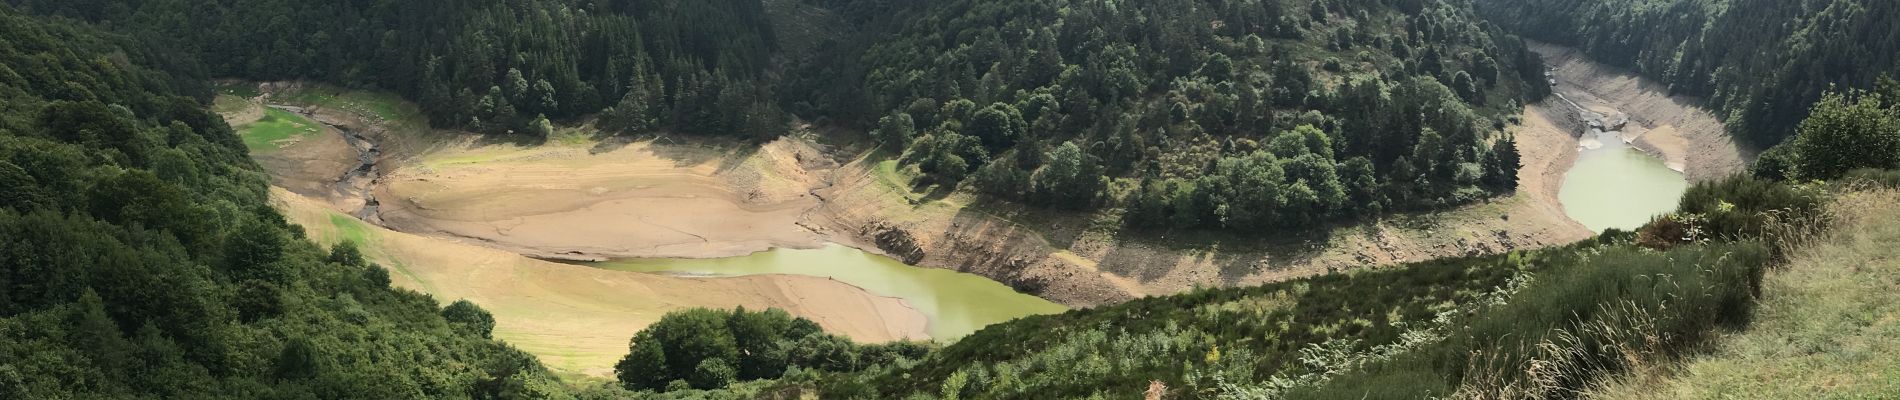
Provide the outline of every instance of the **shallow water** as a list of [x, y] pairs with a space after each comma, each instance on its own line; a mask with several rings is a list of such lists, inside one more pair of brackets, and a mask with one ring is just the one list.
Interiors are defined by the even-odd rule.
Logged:
[[1650, 221], [1654, 216], [1674, 212], [1688, 185], [1683, 174], [1667, 167], [1662, 160], [1631, 147], [1622, 140], [1618, 132], [1591, 131], [1601, 144], [1600, 148], [1582, 150], [1576, 163], [1567, 174], [1558, 194], [1568, 216], [1599, 233], [1609, 229], [1633, 230]]
[[928, 317], [930, 334], [934, 339], [945, 340], [960, 338], [989, 325], [1031, 315], [1060, 313], [1068, 309], [1064, 306], [1033, 296], [1017, 292], [1005, 285], [977, 275], [939, 269], [914, 267], [890, 258], [839, 245], [829, 245], [821, 249], [803, 250], [777, 249], [740, 257], [713, 259], [646, 259], [614, 261], [590, 264], [598, 268], [651, 273], [671, 273], [687, 275], [734, 276], [770, 274], [783, 274], [827, 277], [862, 288], [878, 295], [901, 298]]

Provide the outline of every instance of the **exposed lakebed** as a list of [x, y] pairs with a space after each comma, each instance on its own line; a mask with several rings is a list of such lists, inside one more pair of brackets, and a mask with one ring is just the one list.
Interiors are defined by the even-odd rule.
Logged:
[[1031, 315], [1059, 313], [1068, 310], [1064, 306], [1033, 296], [1020, 293], [1007, 286], [980, 276], [948, 270], [914, 267], [890, 258], [834, 244], [815, 249], [776, 249], [739, 257], [708, 259], [647, 259], [621, 260], [588, 264], [599, 268], [624, 271], [699, 276], [799, 275], [829, 278], [864, 289], [875, 294], [902, 299], [929, 319], [929, 334], [936, 339], [953, 339], [963, 337], [989, 325]]

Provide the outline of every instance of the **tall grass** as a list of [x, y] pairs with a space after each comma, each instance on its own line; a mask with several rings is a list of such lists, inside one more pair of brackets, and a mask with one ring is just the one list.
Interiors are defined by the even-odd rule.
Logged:
[[1493, 399], [1570, 397], [1582, 392], [1604, 373], [1626, 370], [1682, 352], [1706, 341], [1715, 327], [1745, 323], [1769, 253], [1765, 247], [1752, 242], [1684, 246], [1663, 252], [1624, 244], [1580, 251], [1543, 273], [1504, 304], [1470, 316], [1463, 325], [1440, 342], [1342, 376], [1321, 387], [1290, 392], [1286, 398], [1392, 398], [1443, 397]]
[[1640, 371], [1591, 392], [1591, 397], [1611, 399], [1695, 398], [1891, 398], [1900, 391], [1900, 318], [1900, 293], [1893, 290], [1900, 278], [1900, 227], [1900, 190], [1883, 187], [1858, 187], [1837, 196], [1826, 212], [1831, 229], [1814, 233], [1794, 247], [1787, 265], [1768, 272], [1759, 301], [1762, 305], [1748, 328], [1716, 340], [1708, 353], [1697, 356], [1680, 366], [1667, 366]]

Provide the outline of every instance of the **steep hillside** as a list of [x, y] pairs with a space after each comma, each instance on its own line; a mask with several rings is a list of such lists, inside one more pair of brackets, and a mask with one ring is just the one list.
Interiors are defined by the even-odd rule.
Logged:
[[0, 145], [0, 304], [0, 398], [471, 398], [558, 393], [566, 390], [532, 356], [488, 339], [494, 322], [485, 310], [463, 301], [442, 309], [434, 298], [391, 287], [387, 270], [366, 262], [353, 246], [318, 247], [267, 205], [266, 179], [231, 129], [197, 100], [209, 93], [190, 57], [142, 45], [128, 37], [100, 33], [65, 20], [39, 20], [0, 5]]

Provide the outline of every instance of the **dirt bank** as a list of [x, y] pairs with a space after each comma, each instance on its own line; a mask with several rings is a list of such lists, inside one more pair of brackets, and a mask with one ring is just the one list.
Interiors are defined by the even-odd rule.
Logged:
[[537, 260], [506, 251], [382, 229], [336, 212], [325, 202], [309, 199], [281, 188], [273, 190], [274, 204], [321, 242], [332, 243], [343, 238], [359, 241], [374, 261], [390, 268], [395, 285], [430, 294], [443, 302], [467, 298], [492, 312], [497, 320], [496, 337], [538, 356], [553, 369], [609, 377], [613, 363], [625, 354], [628, 338], [669, 311], [693, 307], [765, 309], [773, 306], [817, 322], [829, 332], [846, 335], [860, 342], [884, 342], [900, 339], [927, 339], [926, 318], [900, 300], [873, 295], [859, 288], [824, 278], [773, 275], [726, 278], [686, 278], [605, 270]]
[[1532, 42], [1530, 48], [1541, 55], [1559, 82], [1557, 92], [1587, 108], [1609, 110], [1627, 116], [1630, 123], [1623, 128], [1624, 139], [1637, 147], [1660, 157], [1671, 168], [1683, 172], [1691, 182], [1714, 180], [1744, 171], [1751, 154], [1744, 153], [1730, 137], [1720, 119], [1700, 107], [1697, 99], [1669, 95], [1667, 87], [1653, 82], [1625, 70], [1593, 62], [1576, 50], [1548, 44]]

